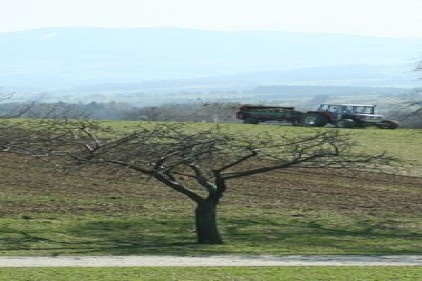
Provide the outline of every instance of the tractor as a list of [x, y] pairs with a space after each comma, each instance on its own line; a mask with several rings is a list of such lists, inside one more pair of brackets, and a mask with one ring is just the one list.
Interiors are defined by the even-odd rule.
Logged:
[[314, 127], [322, 127], [328, 124], [331, 124], [339, 128], [362, 128], [372, 126], [384, 129], [397, 129], [399, 124], [397, 121], [384, 119], [383, 115], [375, 114], [375, 105], [353, 104], [321, 104], [316, 111], [309, 111], [303, 114], [301, 121], [302, 125]]

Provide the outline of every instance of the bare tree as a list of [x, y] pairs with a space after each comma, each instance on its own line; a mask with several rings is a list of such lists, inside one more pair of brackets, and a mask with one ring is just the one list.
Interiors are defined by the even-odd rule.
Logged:
[[[420, 88], [416, 88], [414, 94], [410, 96], [405, 100], [404, 105], [406, 107], [407, 111], [403, 116], [404, 121], [411, 125], [410, 126], [410, 127], [415, 128], [422, 128], [422, 89]], [[415, 66], [415, 71], [420, 73], [422, 70], [422, 60], [418, 62], [416, 68]], [[418, 78], [422, 79], [422, 77]]]
[[[422, 93], [420, 88], [418, 88], [417, 90], [416, 88], [416, 92], [406, 103], [406, 105], [410, 107], [412, 112], [411, 113], [410, 115], [421, 117], [422, 117]], [[418, 72], [422, 72], [422, 60], [418, 62], [415, 68], [415, 71]], [[421, 79], [422, 79], [422, 77], [418, 78]]]
[[[388, 114], [391, 116], [398, 119], [401, 123], [401, 127], [408, 128], [422, 128], [422, 88], [415, 88], [412, 93], [406, 95], [401, 97], [401, 102]], [[422, 71], [422, 60], [417, 62], [413, 70], [419, 73]], [[422, 79], [420, 76], [419, 79]]]
[[[18, 106], [12, 107], [14, 108], [6, 111], [7, 112], [1, 112], [0, 110], [0, 118], [14, 118], [19, 117], [25, 114], [26, 113], [34, 106], [35, 102], [28, 102], [30, 103], [25, 103]], [[10, 100], [14, 95], [14, 93], [8, 93], [0, 92], [0, 103], [4, 102], [6, 100]]]
[[232, 132], [220, 126], [196, 128], [180, 123], [144, 123], [131, 132], [115, 131], [99, 124], [80, 120], [57, 120], [40, 122], [30, 126], [31, 130], [9, 142], [2, 145], [3, 151], [28, 154], [35, 157], [45, 158], [60, 164], [75, 167], [86, 165], [94, 165], [105, 168], [118, 167], [145, 175], [182, 194], [196, 204], [195, 215], [197, 242], [203, 244], [222, 244], [223, 240], [217, 226], [217, 206], [232, 181], [241, 178], [283, 169], [318, 168], [345, 169], [374, 169], [391, 164], [396, 159], [384, 154], [370, 155], [353, 152], [353, 143], [347, 135], [341, 134], [336, 130], [309, 131], [306, 135], [284, 136], [282, 132], [256, 135], [249, 132]]

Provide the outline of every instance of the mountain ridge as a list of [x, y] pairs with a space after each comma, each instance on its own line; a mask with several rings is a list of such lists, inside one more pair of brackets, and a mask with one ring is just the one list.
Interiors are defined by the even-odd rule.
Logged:
[[46, 28], [14, 32], [0, 33], [0, 86], [12, 88], [37, 88], [49, 91], [57, 91], [81, 88], [110, 83], [118, 84], [157, 83], [172, 81], [188, 85], [195, 81], [203, 80], [207, 83], [220, 84], [237, 84], [240, 88], [243, 82], [246, 88], [270, 83], [331, 85], [350, 86], [388, 86], [411, 87], [417, 84], [416, 74], [411, 73], [412, 63], [417, 61], [422, 45], [422, 37], [389, 38], [339, 34], [324, 34], [264, 31], [210, 31], [176, 28], [80, 28]]

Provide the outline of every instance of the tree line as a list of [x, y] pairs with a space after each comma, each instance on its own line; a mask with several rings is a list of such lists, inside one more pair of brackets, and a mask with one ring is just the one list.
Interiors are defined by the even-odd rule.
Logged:
[[[240, 122], [236, 117], [236, 112], [241, 105], [240, 103], [216, 102], [209, 102], [177, 104], [168, 104], [153, 106], [138, 107], [125, 103], [111, 102], [67, 103], [63, 102], [51, 103], [34, 102], [24, 103], [4, 102], [0, 104], [0, 117], [44, 118], [58, 119], [63, 118], [77, 119], [86, 118], [97, 120], [162, 121], [195, 122]], [[390, 105], [388, 111], [384, 112], [387, 118], [391, 119], [398, 120], [401, 128], [422, 128], [422, 93], [415, 91], [414, 93], [401, 97], [396, 104]], [[302, 107], [310, 109], [315, 108], [321, 102], [329, 102], [328, 99], [317, 96], [304, 103]]]

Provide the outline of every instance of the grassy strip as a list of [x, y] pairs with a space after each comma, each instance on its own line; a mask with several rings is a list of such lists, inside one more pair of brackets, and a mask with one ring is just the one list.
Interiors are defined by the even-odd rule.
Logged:
[[[363, 151], [369, 153], [377, 153], [386, 152], [391, 155], [395, 156], [412, 164], [414, 166], [399, 170], [403, 174], [414, 176], [422, 176], [422, 151], [420, 148], [422, 145], [422, 130], [418, 129], [403, 129], [393, 130], [381, 129], [370, 127], [371, 128], [351, 129], [339, 129], [345, 134], [349, 134], [359, 145], [355, 151]], [[324, 130], [337, 130], [337, 128], [330, 127], [318, 128], [311, 128], [296, 126], [258, 125], [231, 123], [222, 123], [218, 124], [210, 123], [178, 122], [162, 122], [166, 124], [177, 124], [184, 125], [184, 129], [188, 131], [204, 130], [218, 127], [222, 131], [239, 134], [245, 134], [249, 136], [256, 135], [257, 138], [264, 135], [282, 136], [293, 137], [299, 135], [311, 134], [315, 131]], [[98, 121], [104, 127], [109, 127], [117, 131], [124, 132], [128, 132], [139, 129], [141, 127], [151, 127], [160, 126], [160, 122], [132, 121]], [[0, 120], [0, 122], [11, 122], [11, 124], [21, 124], [22, 127], [29, 126], [37, 127], [43, 120], [31, 119], [12, 119], [10, 120]]]
[[414, 281], [418, 280], [422, 273], [422, 267], [216, 267], [212, 268], [196, 267], [182, 268], [184, 267], [157, 267], [139, 268], [130, 267], [126, 268], [0, 268], [0, 281], [33, 281], [37, 280], [50, 281], [78, 281], [82, 280], [87, 281], [95, 281], [99, 280], [106, 281], [122, 280], [129, 281], [152, 280], [157, 281], [182, 280], [186, 281], [190, 280], [194, 281], [199, 280], [254, 280], [277, 281], [281, 280], [298, 281], [302, 280], [317, 281], [321, 280], [350, 281], [377, 281], [381, 280], [386, 281], [390, 280], [394, 281], [398, 280], [403, 281]]

